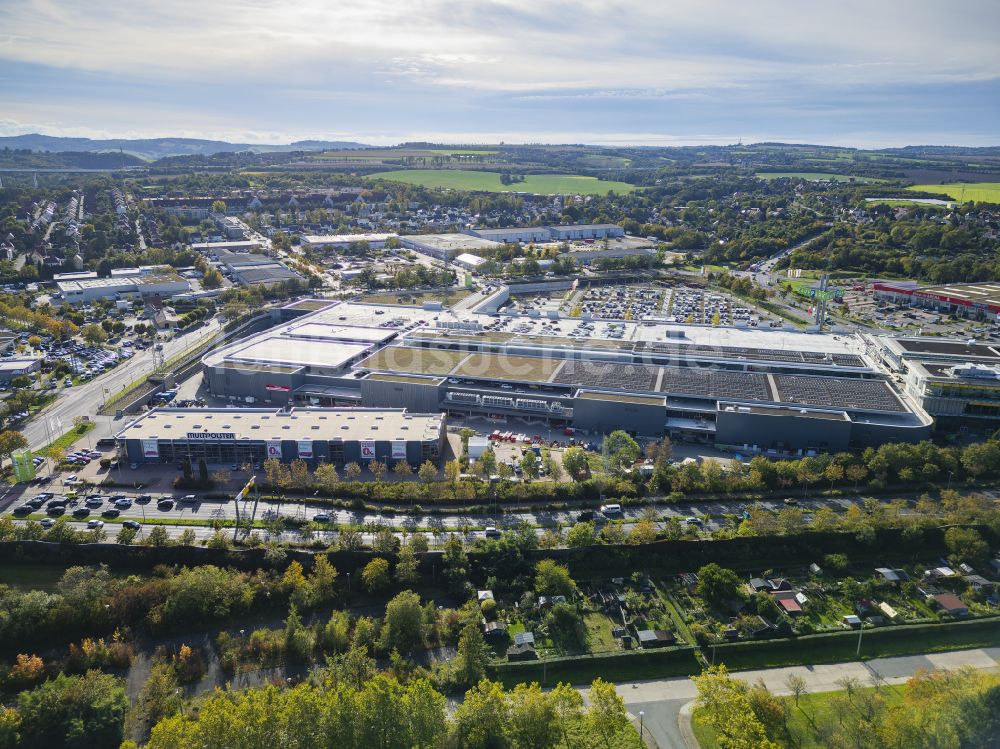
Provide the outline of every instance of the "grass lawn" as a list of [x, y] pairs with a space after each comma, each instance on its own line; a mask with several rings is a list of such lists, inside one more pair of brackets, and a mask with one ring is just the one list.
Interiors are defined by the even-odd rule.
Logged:
[[590, 652], [596, 653], [603, 652], [617, 652], [619, 648], [616, 640], [612, 637], [610, 620], [602, 614], [596, 613], [589, 613], [584, 616], [584, 623], [586, 630], [587, 646]]
[[408, 372], [420, 374], [448, 374], [469, 354], [467, 352], [425, 348], [410, 348], [398, 346], [389, 346], [377, 352], [359, 364], [359, 367], [392, 372]]
[[95, 427], [94, 422], [87, 422], [74, 427], [53, 441], [53, 442], [39, 450], [33, 452], [33, 456], [47, 457], [49, 451], [55, 449], [66, 451], [76, 443], [81, 438]]
[[[788, 725], [789, 733], [798, 740], [795, 745], [800, 749], [824, 749], [826, 744], [818, 743], [810, 724], [809, 717], [819, 725], [828, 723], [833, 714], [833, 701], [844, 693], [838, 691], [802, 695], [796, 707], [793, 698], [789, 697], [790, 707]], [[705, 722], [704, 712], [696, 708], [692, 717], [692, 726], [699, 745], [704, 749], [716, 749], [718, 745], [715, 731]], [[905, 685], [882, 686], [880, 691], [885, 702], [890, 705], [900, 704], [903, 700]], [[874, 691], [874, 687], [858, 690], [864, 692]]]
[[880, 181], [874, 179], [830, 173], [814, 172], [759, 172], [754, 175], [759, 178], [768, 180], [782, 178], [796, 178], [808, 180], [825, 180], [839, 182], [848, 182], [853, 181], [861, 183], [876, 182]]
[[962, 183], [935, 185], [916, 185], [905, 189], [914, 191], [945, 194], [958, 201], [968, 201], [1000, 203], [1000, 182], [985, 183]]
[[391, 180], [433, 188], [446, 188], [460, 190], [496, 192], [524, 192], [544, 194], [579, 194], [602, 195], [610, 191], [618, 193], [629, 193], [637, 188], [633, 185], [621, 182], [599, 180], [595, 177], [559, 174], [526, 175], [525, 181], [507, 185], [501, 184], [499, 173], [486, 171], [414, 169], [376, 173], [373, 178]]
[[511, 355], [474, 353], [455, 371], [455, 375], [475, 377], [489, 376], [496, 379], [509, 380], [524, 380], [547, 381], [561, 364], [562, 360], [539, 357], [532, 357]]

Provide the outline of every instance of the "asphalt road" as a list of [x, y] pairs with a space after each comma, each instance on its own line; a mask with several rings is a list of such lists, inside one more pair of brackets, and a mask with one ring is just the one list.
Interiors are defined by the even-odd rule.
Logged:
[[[105, 399], [113, 396], [135, 381], [150, 374], [154, 368], [153, 348], [139, 351], [134, 356], [108, 372], [82, 385], [61, 389], [55, 401], [40, 414], [32, 418], [21, 430], [28, 441], [30, 449], [40, 449], [71, 428], [76, 418], [85, 416], [96, 422], [98, 426], [90, 435], [92, 441], [109, 436], [114, 427], [110, 417], [98, 417], [97, 412]], [[164, 361], [195, 345], [200, 341], [218, 333], [221, 325], [213, 318], [204, 326], [195, 331], [162, 343]]]
[[[875, 659], [867, 661], [810, 666], [810, 665], [740, 672], [732, 675], [749, 683], [762, 680], [772, 693], [780, 695], [791, 694], [785, 683], [792, 674], [803, 677], [809, 692], [826, 692], [840, 690], [839, 681], [852, 676], [867, 686], [876, 675], [890, 684], [903, 683], [919, 669], [955, 669], [966, 667], [981, 669], [996, 668], [1000, 659], [1000, 648], [986, 648], [920, 655]], [[689, 678], [678, 678], [618, 684], [617, 689], [632, 716], [643, 712], [643, 728], [661, 749], [698, 749], [688, 729], [689, 718], [682, 720], [682, 713], [689, 713], [691, 701], [697, 696], [696, 686]]]
[[[511, 511], [482, 514], [457, 513], [449, 514], [402, 514], [340, 509], [301, 501], [285, 501], [259, 500], [255, 518], [258, 522], [279, 515], [309, 522], [320, 511], [329, 515], [329, 522], [310, 526], [314, 537], [331, 541], [336, 538], [338, 525], [374, 529], [387, 526], [401, 536], [404, 530], [409, 534], [422, 533], [432, 542], [436, 533], [464, 533], [468, 540], [483, 538], [487, 527], [494, 526], [500, 530], [524, 524], [534, 527], [539, 535], [551, 528], [572, 526], [578, 519], [579, 511]], [[160, 509], [157, 504], [160, 499], [169, 498], [180, 499], [181, 492], [155, 492], [147, 504], [134, 504], [107, 523], [107, 532], [116, 532], [119, 522], [130, 519], [144, 523], [153, 517], [175, 537], [188, 528], [194, 528], [198, 539], [212, 537], [212, 521], [236, 519], [236, 507], [232, 501], [199, 498], [190, 503], [177, 502], [172, 509]], [[722, 501], [659, 504], [655, 509], [659, 521], [675, 516], [685, 524], [688, 518], [700, 518], [699, 527], [706, 531], [718, 530], [728, 522], [724, 515], [739, 515], [747, 508], [746, 501]], [[829, 507], [842, 513], [852, 504], [860, 503], [860, 497], [797, 500], [797, 505], [808, 513], [822, 507]], [[100, 518], [103, 511], [111, 507], [108, 496], [121, 494], [134, 499], [140, 492], [115, 489], [99, 490], [95, 488], [87, 493], [100, 493], [105, 499], [87, 518]], [[623, 519], [626, 533], [643, 514], [643, 508], [626, 508], [617, 518]], [[33, 489], [14, 499], [12, 493], [4, 512], [11, 512], [44, 489]], [[57, 480], [43, 490], [59, 495], [72, 487]], [[758, 503], [768, 510], [779, 510], [785, 506], [781, 500], [768, 500]], [[290, 530], [281, 534], [282, 541], [302, 542], [299, 531]], [[371, 540], [373, 534], [364, 530], [361, 535], [366, 542]], [[252, 512], [252, 502], [244, 507], [241, 502], [241, 512]], [[599, 523], [607, 520], [597, 513], [595, 520]], [[86, 518], [77, 525], [85, 528]]]

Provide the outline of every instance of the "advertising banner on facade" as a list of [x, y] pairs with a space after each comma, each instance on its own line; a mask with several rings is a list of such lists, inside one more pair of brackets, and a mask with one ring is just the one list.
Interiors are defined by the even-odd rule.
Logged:
[[406, 445], [406, 440], [393, 440], [391, 443], [391, 456], [393, 460], [405, 460], [407, 456]]
[[276, 459], [280, 460], [282, 456], [281, 441], [280, 439], [269, 439], [266, 444], [266, 455], [268, 459]]
[[264, 388], [268, 391], [275, 392], [290, 392], [290, 387], [282, 385], [266, 384]]
[[143, 456], [147, 458], [155, 458], [159, 457], [158, 444], [158, 439], [143, 439], [142, 444]]
[[12, 453], [12, 462], [15, 481], [18, 483], [30, 482], [36, 475], [32, 452], [26, 448]]
[[310, 438], [304, 440], [299, 440], [297, 444], [298, 457], [302, 459], [313, 459], [313, 442]]
[[374, 460], [376, 456], [375, 449], [375, 440], [360, 440], [361, 458], [364, 460]]

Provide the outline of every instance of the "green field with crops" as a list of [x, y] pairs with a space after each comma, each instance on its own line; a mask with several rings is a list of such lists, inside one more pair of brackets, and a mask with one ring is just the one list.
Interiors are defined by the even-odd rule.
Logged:
[[581, 194], [602, 195], [609, 191], [626, 194], [636, 189], [634, 185], [621, 182], [600, 180], [588, 176], [549, 174], [527, 175], [524, 181], [506, 185], [500, 182], [500, 173], [486, 171], [413, 169], [382, 172], [372, 176], [376, 178], [404, 182], [425, 187], [488, 192], [526, 192], [544, 194]]
[[947, 195], [953, 199], [962, 202], [970, 201], [1000, 203], [1000, 182], [982, 183], [962, 183], [931, 185], [926, 184], [910, 186], [907, 190], [929, 193], [935, 193]]

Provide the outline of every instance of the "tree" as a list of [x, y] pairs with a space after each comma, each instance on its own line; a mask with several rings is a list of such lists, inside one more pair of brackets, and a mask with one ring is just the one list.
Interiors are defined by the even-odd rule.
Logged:
[[588, 467], [588, 462], [586, 454], [580, 447], [570, 447], [564, 451], [562, 459], [562, 464], [569, 476], [575, 481], [579, 481], [585, 478]]
[[84, 341], [90, 345], [94, 346], [99, 345], [107, 341], [108, 335], [101, 326], [94, 324], [89, 324], [82, 329], [81, 334]]
[[346, 651], [350, 643], [350, 617], [346, 611], [334, 610], [329, 620], [323, 629], [321, 637], [323, 646], [328, 652], [341, 653]]
[[386, 470], [386, 464], [377, 460], [372, 460], [368, 465], [369, 471], [371, 472], [376, 483], [381, 483]]
[[456, 709], [453, 731], [456, 736], [453, 745], [469, 749], [488, 749], [506, 746], [505, 736], [510, 717], [508, 702], [501, 686], [494, 682], [484, 679], [466, 693], [464, 701]]
[[24, 375], [13, 377], [10, 381], [10, 385], [13, 390], [21, 390], [30, 387], [32, 383], [32, 379]]
[[316, 467], [314, 474], [314, 478], [316, 482], [323, 491], [330, 492], [334, 491], [339, 481], [339, 477], [336, 467], [331, 463], [322, 463]]
[[454, 492], [461, 474], [461, 466], [457, 460], [451, 460], [446, 463], [444, 470], [445, 478], [452, 486]]
[[210, 268], [205, 271], [201, 281], [202, 286], [207, 289], [215, 289], [220, 287], [223, 282], [223, 277], [219, 270], [215, 268]]
[[326, 554], [317, 554], [314, 559], [313, 567], [308, 577], [314, 600], [320, 604], [334, 599], [336, 595], [336, 581], [339, 575], [338, 570], [330, 563]]
[[989, 546], [976, 529], [970, 528], [953, 527], [946, 530], [944, 536], [945, 543], [952, 555], [954, 563], [969, 562], [974, 563], [988, 560], [990, 551]]
[[740, 590], [741, 582], [739, 577], [731, 570], [724, 568], [713, 562], [703, 566], [697, 571], [698, 581], [696, 585], [696, 593], [711, 604], [718, 605], [732, 598], [740, 598]]
[[652, 543], [656, 540], [657, 534], [657, 529], [655, 523], [650, 520], [643, 519], [636, 523], [633, 528], [628, 537], [629, 543], [636, 544], [645, 544]]
[[458, 643], [458, 653], [455, 663], [456, 680], [459, 685], [468, 686], [479, 682], [485, 675], [489, 660], [489, 654], [478, 625], [470, 622], [460, 632]]
[[310, 488], [313, 484], [313, 478], [310, 472], [308, 464], [303, 459], [296, 459], [290, 464], [288, 482], [289, 486], [300, 491], [304, 492]]
[[603, 449], [607, 455], [612, 465], [612, 470], [617, 472], [632, 466], [641, 454], [641, 450], [637, 442], [626, 432], [622, 430], [614, 430], [604, 441]]
[[409, 462], [405, 460], [398, 460], [393, 464], [392, 471], [397, 477], [404, 480], [413, 474], [413, 469]]
[[567, 545], [571, 547], [578, 547], [591, 546], [597, 544], [597, 535], [595, 527], [592, 522], [578, 522], [569, 531], [567, 535]]
[[697, 703], [703, 710], [708, 722], [716, 732], [719, 746], [735, 749], [779, 749], [779, 745], [769, 739], [764, 725], [753, 711], [748, 693], [749, 689], [745, 683], [729, 677], [725, 666], [713, 666], [694, 678], [698, 692]]
[[117, 535], [116, 540], [117, 543], [123, 545], [131, 545], [134, 541], [138, 532], [135, 528], [122, 527]]
[[171, 541], [170, 538], [165, 528], [161, 525], [155, 525], [150, 531], [146, 538], [146, 544], [150, 546], [159, 547], [170, 545]]
[[68, 676], [62, 673], [33, 690], [19, 694], [17, 708], [20, 715], [22, 741], [25, 745], [56, 749], [60, 747], [91, 747], [95, 749], [117, 749], [123, 740], [125, 715], [129, 705], [122, 680], [92, 669], [81, 676]]
[[830, 482], [831, 491], [835, 483], [843, 479], [845, 473], [844, 469], [839, 463], [831, 462], [824, 470], [824, 476], [826, 480]]
[[867, 477], [868, 473], [867, 468], [863, 465], [855, 463], [848, 466], [846, 470], [846, 475], [848, 479], [854, 483], [855, 492], [859, 487], [859, 483]]
[[525, 478], [533, 479], [537, 479], [539, 475], [539, 467], [537, 457], [533, 451], [529, 451], [520, 459], [520, 467]]
[[436, 466], [429, 460], [425, 460], [418, 470], [418, 478], [425, 487], [429, 489], [430, 485], [436, 480], [438, 471]]
[[388, 561], [380, 557], [376, 557], [369, 562], [363, 569], [361, 575], [362, 584], [371, 592], [379, 591], [388, 587], [390, 581], [389, 572], [389, 565]]
[[360, 478], [362, 471], [361, 466], [356, 462], [349, 462], [344, 469], [344, 473], [347, 480], [354, 482]]
[[544, 692], [537, 682], [529, 684], [518, 684], [509, 695], [510, 712], [511, 716], [507, 731], [514, 747], [557, 747], [562, 732], [556, 702], [548, 693]]
[[290, 480], [290, 472], [288, 466], [276, 459], [270, 458], [263, 463], [263, 467], [267, 482], [272, 488], [283, 488], [287, 486]]
[[396, 650], [402, 654], [408, 654], [423, 646], [425, 641], [423, 625], [423, 611], [418, 594], [408, 590], [398, 594], [387, 604], [382, 628], [381, 643], [382, 649], [386, 651]]
[[166, 663], [157, 663], [152, 666], [149, 676], [143, 684], [133, 708], [129, 713], [128, 721], [131, 734], [141, 741], [148, 739], [149, 733], [153, 726], [162, 719], [177, 712], [180, 708], [182, 700], [179, 694], [179, 685], [171, 665]]
[[550, 559], [542, 559], [535, 566], [535, 593], [546, 596], [561, 595], [568, 598], [572, 597], [578, 587], [571, 577], [567, 566], [561, 565]]
[[27, 448], [28, 444], [27, 440], [20, 432], [12, 430], [0, 431], [0, 464], [5, 459], [10, 457], [15, 451]]
[[414, 548], [410, 545], [405, 545], [400, 550], [395, 569], [396, 580], [403, 585], [410, 585], [415, 584], [419, 577], [418, 572], [419, 563], [416, 558]]
[[598, 679], [593, 682], [589, 691], [590, 706], [587, 713], [587, 722], [595, 734], [601, 738], [605, 746], [609, 749], [617, 744], [616, 739], [623, 736], [627, 736], [633, 732], [629, 723], [628, 716], [623, 700], [616, 692], [614, 684]]

